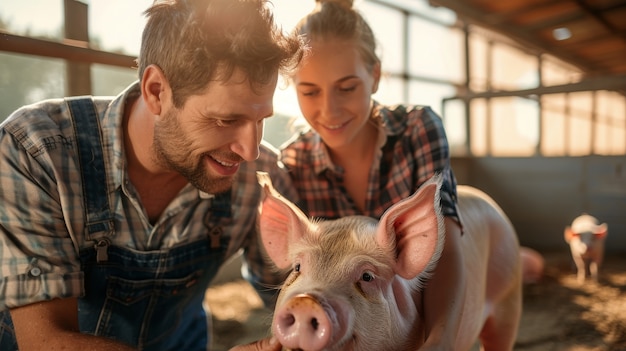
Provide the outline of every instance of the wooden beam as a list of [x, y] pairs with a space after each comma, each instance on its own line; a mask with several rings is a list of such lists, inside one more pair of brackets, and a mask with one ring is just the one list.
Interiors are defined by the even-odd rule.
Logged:
[[121, 54], [90, 49], [86, 42], [73, 40], [65, 40], [62, 42], [56, 42], [44, 39], [27, 37], [11, 34], [0, 30], [0, 51], [62, 59], [73, 61], [89, 63], [96, 63], [127, 68], [136, 68], [135, 57]]

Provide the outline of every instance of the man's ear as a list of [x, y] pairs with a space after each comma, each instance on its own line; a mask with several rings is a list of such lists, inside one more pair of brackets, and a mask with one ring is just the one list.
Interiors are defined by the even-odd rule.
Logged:
[[381, 64], [382, 63], [378, 62], [373, 66], [372, 73], [372, 74], [374, 81], [372, 89], [372, 94], [376, 93], [378, 89], [381, 76]]
[[163, 109], [163, 104], [171, 100], [171, 89], [167, 80], [162, 70], [157, 65], [149, 65], [144, 71], [141, 81], [141, 91], [144, 102], [151, 113], [155, 115], [160, 115]]

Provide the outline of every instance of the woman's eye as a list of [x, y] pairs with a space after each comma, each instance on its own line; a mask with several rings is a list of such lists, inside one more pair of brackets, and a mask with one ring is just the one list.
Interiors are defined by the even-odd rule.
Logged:
[[349, 86], [351, 87], [340, 88], [340, 91], [345, 92], [349, 92], [355, 90], [356, 86]]
[[368, 272], [364, 272], [362, 275], [361, 279], [366, 282], [370, 282], [374, 280], [374, 275]]

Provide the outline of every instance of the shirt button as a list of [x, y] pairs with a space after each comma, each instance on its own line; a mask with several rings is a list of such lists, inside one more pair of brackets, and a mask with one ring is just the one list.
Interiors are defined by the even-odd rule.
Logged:
[[30, 270], [30, 274], [35, 277], [39, 276], [42, 273], [40, 268], [38, 267], [34, 267]]

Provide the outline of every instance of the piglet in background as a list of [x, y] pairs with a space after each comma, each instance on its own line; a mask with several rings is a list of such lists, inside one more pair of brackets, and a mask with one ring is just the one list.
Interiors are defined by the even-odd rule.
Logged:
[[599, 224], [599, 221], [593, 216], [584, 213], [573, 220], [572, 224], [565, 227], [564, 234], [565, 241], [570, 245], [572, 257], [577, 269], [577, 276], [578, 282], [583, 283], [586, 279], [588, 273], [592, 280], [598, 282], [598, 271], [603, 259], [604, 253], [605, 239], [608, 233], [608, 227], [606, 223]]
[[[429, 307], [423, 305], [422, 291], [437, 263], [443, 247], [444, 229], [439, 196], [441, 180], [437, 175], [420, 187], [414, 195], [395, 204], [384, 213], [380, 220], [362, 216], [352, 216], [326, 221], [308, 219], [300, 209], [276, 192], [267, 174], [257, 173], [265, 194], [260, 210], [259, 226], [263, 243], [268, 255], [279, 269], [292, 269], [279, 294], [272, 323], [272, 332], [286, 350], [325, 351], [390, 351], [417, 350], [425, 341], [426, 331], [422, 323], [424, 312]], [[512, 350], [521, 314], [521, 264], [518, 241], [512, 226], [499, 207], [483, 192], [467, 186], [458, 186], [459, 209], [465, 230], [462, 238], [463, 264], [466, 284], [463, 309], [455, 333], [455, 351], [471, 350], [479, 339], [485, 351]]]

